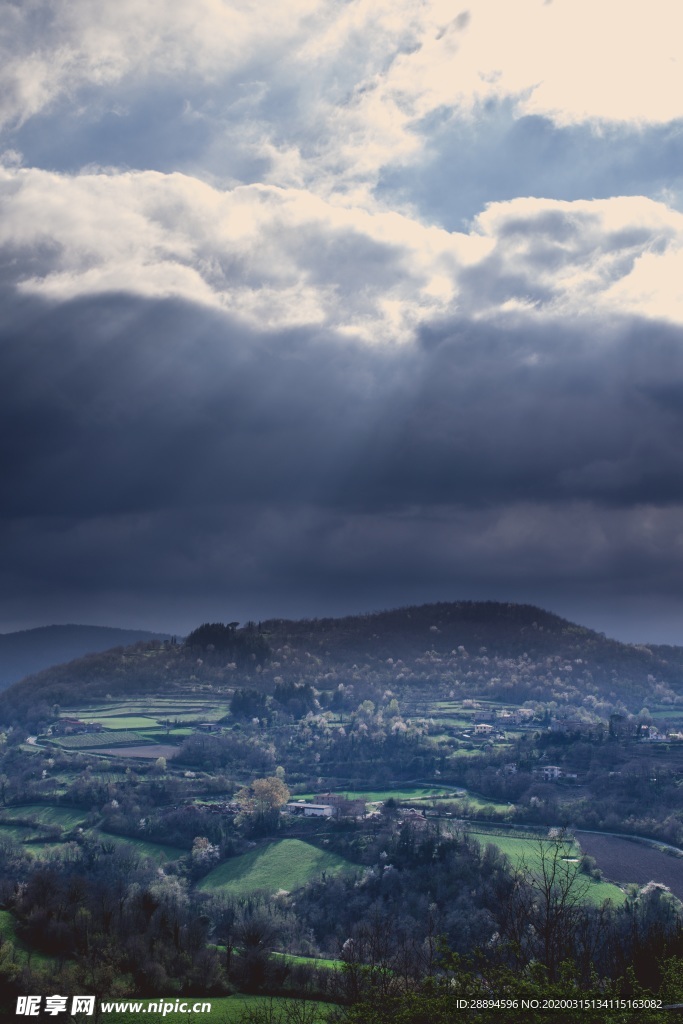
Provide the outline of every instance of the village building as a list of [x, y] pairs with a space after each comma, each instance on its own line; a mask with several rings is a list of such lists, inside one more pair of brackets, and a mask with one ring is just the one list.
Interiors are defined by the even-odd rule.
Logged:
[[304, 801], [298, 802], [294, 801], [286, 804], [284, 809], [287, 813], [295, 815], [301, 815], [307, 817], [332, 817], [334, 813], [334, 809], [330, 805], [309, 803]]
[[317, 804], [333, 808], [335, 817], [364, 817], [366, 809], [365, 801], [361, 799], [350, 799], [343, 794], [337, 793], [324, 793], [326, 794], [316, 795], [315, 800]]
[[548, 765], [534, 770], [534, 774], [542, 775], [545, 781], [555, 781], [563, 776], [563, 770], [561, 767], [554, 765]]
[[408, 808], [403, 814], [401, 823], [404, 824], [408, 823], [417, 828], [425, 828], [428, 823], [426, 818], [423, 813], [415, 808]]

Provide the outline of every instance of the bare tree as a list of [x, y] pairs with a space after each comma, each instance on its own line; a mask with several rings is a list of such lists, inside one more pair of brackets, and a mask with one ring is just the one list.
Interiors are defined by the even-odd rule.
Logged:
[[571, 954], [574, 946], [574, 937], [588, 911], [586, 899], [591, 882], [581, 873], [580, 858], [575, 857], [573, 846], [565, 829], [558, 829], [536, 843], [533, 858], [521, 860], [518, 869], [524, 892], [517, 909], [527, 913], [527, 921], [517, 922], [520, 937], [523, 932], [538, 958], [546, 965], [551, 978], [556, 978], [558, 968], [563, 959]]

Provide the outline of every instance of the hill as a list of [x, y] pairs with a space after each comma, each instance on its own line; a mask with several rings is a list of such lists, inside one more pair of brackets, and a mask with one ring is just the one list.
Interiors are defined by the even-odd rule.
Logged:
[[619, 700], [637, 711], [645, 702], [674, 703], [683, 692], [683, 657], [679, 648], [624, 644], [533, 606], [507, 603], [462, 601], [418, 606], [336, 619], [292, 620], [278, 619], [227, 630], [230, 647], [196, 641], [201, 632], [195, 630], [193, 643], [177, 644], [157, 641], [89, 656], [43, 671], [12, 686], [0, 698], [0, 719], [6, 722], [29, 713], [34, 715], [54, 704], [71, 705], [104, 698], [156, 692], [230, 692], [238, 686], [273, 693], [276, 687], [306, 684], [329, 693], [352, 684], [357, 695], [384, 686], [406, 696], [441, 692], [521, 703], [528, 699], [579, 704], [588, 696], [613, 702]]
[[283, 839], [237, 857], [230, 858], [207, 874], [198, 885], [199, 890], [219, 890], [224, 893], [239, 896], [247, 896], [254, 892], [265, 891], [272, 893], [283, 890], [288, 892], [301, 888], [310, 880], [323, 874], [330, 876], [345, 870], [352, 870], [354, 866], [342, 857], [297, 839]]
[[167, 636], [146, 631], [121, 629], [110, 627], [70, 625], [53, 625], [8, 633], [0, 634], [0, 690], [29, 675], [58, 664], [67, 662], [93, 652], [100, 652], [115, 647], [125, 647], [136, 643]]

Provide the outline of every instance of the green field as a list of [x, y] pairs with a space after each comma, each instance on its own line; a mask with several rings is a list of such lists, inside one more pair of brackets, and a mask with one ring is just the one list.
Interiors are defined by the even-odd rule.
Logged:
[[11, 805], [3, 809], [2, 814], [3, 819], [7, 820], [18, 819], [23, 820], [30, 819], [45, 825], [57, 825], [69, 830], [82, 824], [87, 814], [85, 810], [66, 807], [37, 804]]
[[24, 842], [26, 839], [36, 835], [37, 829], [25, 825], [0, 823], [0, 838], [4, 838], [11, 839], [20, 843]]
[[136, 838], [121, 836], [99, 830], [89, 833], [95, 838], [105, 843], [112, 842], [117, 845], [134, 849], [141, 854], [162, 863], [167, 860], [176, 860], [183, 856], [187, 855], [189, 851], [169, 844], [154, 842]]
[[340, 970], [344, 965], [344, 961], [321, 958], [317, 958], [284, 953], [275, 952], [270, 954], [275, 958], [288, 964], [309, 966], [331, 970]]
[[[179, 859], [190, 851], [172, 845], [131, 837], [121, 836], [95, 829], [91, 829], [84, 834], [91, 839], [103, 843], [135, 850], [141, 855], [161, 863]], [[38, 859], [50, 855], [65, 853], [74, 846], [63, 840], [49, 841], [44, 833], [27, 825], [0, 824], [0, 838], [5, 836], [23, 844], [25, 851]], [[77, 821], [81, 822], [84, 815], [74, 812]], [[58, 811], [63, 809], [54, 808]]]
[[131, 730], [157, 728], [163, 727], [156, 719], [139, 715], [121, 715], [119, 716], [83, 716], [81, 720], [90, 724], [100, 724], [105, 728], [111, 730]]
[[[475, 810], [487, 809], [506, 814], [511, 810], [511, 805], [499, 803], [485, 799], [461, 789], [440, 785], [433, 786], [409, 786], [400, 788], [369, 790], [343, 790], [343, 795], [350, 799], [362, 799], [369, 803], [383, 802], [391, 798], [401, 802], [412, 801], [426, 802], [430, 806], [438, 806], [440, 802], [451, 802], [464, 804], [466, 802]], [[316, 793], [293, 794], [292, 799], [314, 801]]]
[[24, 851], [35, 859], [47, 859], [55, 856], [62, 857], [77, 845], [73, 842], [66, 842], [59, 840], [51, 842], [46, 841], [42, 842], [40, 841], [34, 842], [30, 841], [24, 843]]
[[267, 890], [271, 892], [296, 890], [323, 873], [334, 874], [353, 867], [350, 863], [338, 855], [321, 850], [311, 844], [295, 839], [283, 839], [267, 845], [243, 855], [229, 859], [212, 870], [196, 887], [201, 890], [217, 890], [237, 896], [244, 896], [259, 890]]
[[150, 744], [155, 742], [149, 738], [141, 737], [138, 733], [126, 731], [118, 731], [113, 736], [111, 731], [60, 737], [51, 742], [67, 749], [85, 749], [101, 747], [109, 747], [115, 745], [131, 745]]
[[183, 737], [194, 734], [197, 730], [190, 726], [181, 726], [179, 727], [172, 727], [167, 731], [165, 727], [158, 727], [155, 729], [141, 729], [137, 732], [139, 736], [148, 738], [154, 742], [164, 742], [173, 737]]
[[[550, 843], [539, 839], [499, 832], [479, 833], [471, 831], [472, 836], [484, 847], [489, 844], [493, 845], [508, 857], [515, 867], [526, 866], [532, 871], [540, 868], [541, 856], [540, 841], [546, 849], [550, 847]], [[578, 883], [583, 885], [585, 880], [588, 885], [585, 896], [586, 901], [599, 905], [609, 899], [616, 904], [622, 904], [625, 898], [624, 892], [617, 886], [607, 882], [591, 880], [587, 876], [579, 875]], [[578, 860], [582, 854], [578, 843], [572, 841], [565, 844], [564, 857]]]
[[[282, 997], [270, 997], [235, 995], [216, 998], [197, 996], [181, 997], [180, 1002], [186, 1001], [191, 1005], [196, 1003], [209, 1002], [211, 1006], [211, 1013], [195, 1014], [191, 1013], [177, 1014], [170, 1012], [166, 1014], [148, 1009], [156, 1002], [152, 1000], [143, 1000], [145, 1024], [168, 1024], [168, 1022], [181, 1020], [189, 1024], [236, 1024], [246, 1011], [272, 1007], [275, 1011], [292, 1001]], [[106, 1020], [112, 1024], [139, 1024], [140, 1016], [132, 1012], [119, 1013], [113, 1012], [106, 1015]], [[313, 1004], [309, 1003], [308, 1007], [315, 1005], [318, 1015], [315, 1020], [305, 1019], [312, 1024], [324, 1024], [329, 1014], [335, 1007], [331, 1004], [325, 1003]], [[167, 998], [168, 1003], [175, 1007], [176, 995]]]
[[[167, 698], [157, 695], [150, 695], [149, 699], [134, 698], [96, 704], [86, 707], [63, 708], [63, 716], [73, 715], [84, 722], [101, 725], [106, 732], [52, 738], [60, 746], [73, 749], [94, 748], [114, 743], [137, 744], [143, 736], [143, 742], [154, 742], [168, 735], [182, 737], [193, 733], [200, 722], [216, 722], [229, 713], [229, 702], [224, 699], [202, 699], [178, 696]], [[166, 729], [167, 721], [171, 728], [167, 735]]]
[[16, 962], [22, 966], [30, 963], [36, 966], [44, 966], [55, 963], [55, 958], [32, 950], [16, 935], [14, 918], [10, 912], [5, 910], [0, 910], [0, 938], [3, 942], [8, 941], [12, 943], [14, 947]]
[[[452, 794], [448, 795], [452, 787], [442, 786], [408, 786], [408, 787], [371, 790], [343, 790], [341, 794], [349, 799], [364, 800], [368, 803], [381, 802], [391, 798], [397, 800], [426, 799], [436, 797], [455, 799], [458, 792], [462, 792], [462, 790], [453, 789]], [[317, 794], [306, 793], [293, 795], [291, 799], [314, 801]]]
[[510, 812], [514, 809], [514, 805], [501, 803], [484, 798], [470, 792], [464, 792], [462, 796], [450, 798], [453, 802], [461, 805], [464, 814], [468, 806], [470, 809], [479, 810], [486, 810], [493, 811], [504, 814]]

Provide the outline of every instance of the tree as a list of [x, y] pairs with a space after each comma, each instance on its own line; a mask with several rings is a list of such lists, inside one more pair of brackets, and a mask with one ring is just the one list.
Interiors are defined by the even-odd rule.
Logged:
[[559, 965], [573, 950], [573, 940], [581, 919], [587, 913], [586, 898], [591, 882], [582, 872], [580, 858], [572, 856], [574, 849], [564, 829], [559, 829], [536, 843], [532, 858], [520, 862], [519, 873], [521, 900], [516, 912], [517, 922], [525, 931], [514, 938], [534, 947], [533, 953], [547, 968], [552, 979], [556, 978]]
[[231, 698], [230, 711], [233, 716], [237, 718], [254, 718], [267, 719], [269, 716], [266, 695], [251, 688], [237, 688]]
[[185, 642], [185, 648], [190, 651], [201, 651], [207, 654], [215, 654], [237, 662], [252, 661], [262, 664], [270, 655], [270, 648], [266, 640], [253, 623], [249, 623], [241, 630], [237, 628], [238, 623], [232, 622], [225, 625], [221, 623], [204, 623], [189, 634]]
[[288, 801], [290, 793], [288, 788], [282, 780], [275, 775], [261, 779], [257, 779], [249, 786], [239, 791], [236, 797], [237, 802], [242, 806], [237, 819], [238, 824], [245, 824], [250, 830], [259, 831], [266, 831], [277, 826], [280, 808]]
[[191, 856], [193, 864], [202, 869], [206, 869], [219, 858], [220, 851], [218, 846], [211, 843], [207, 837], [203, 836], [196, 836], [193, 841]]

